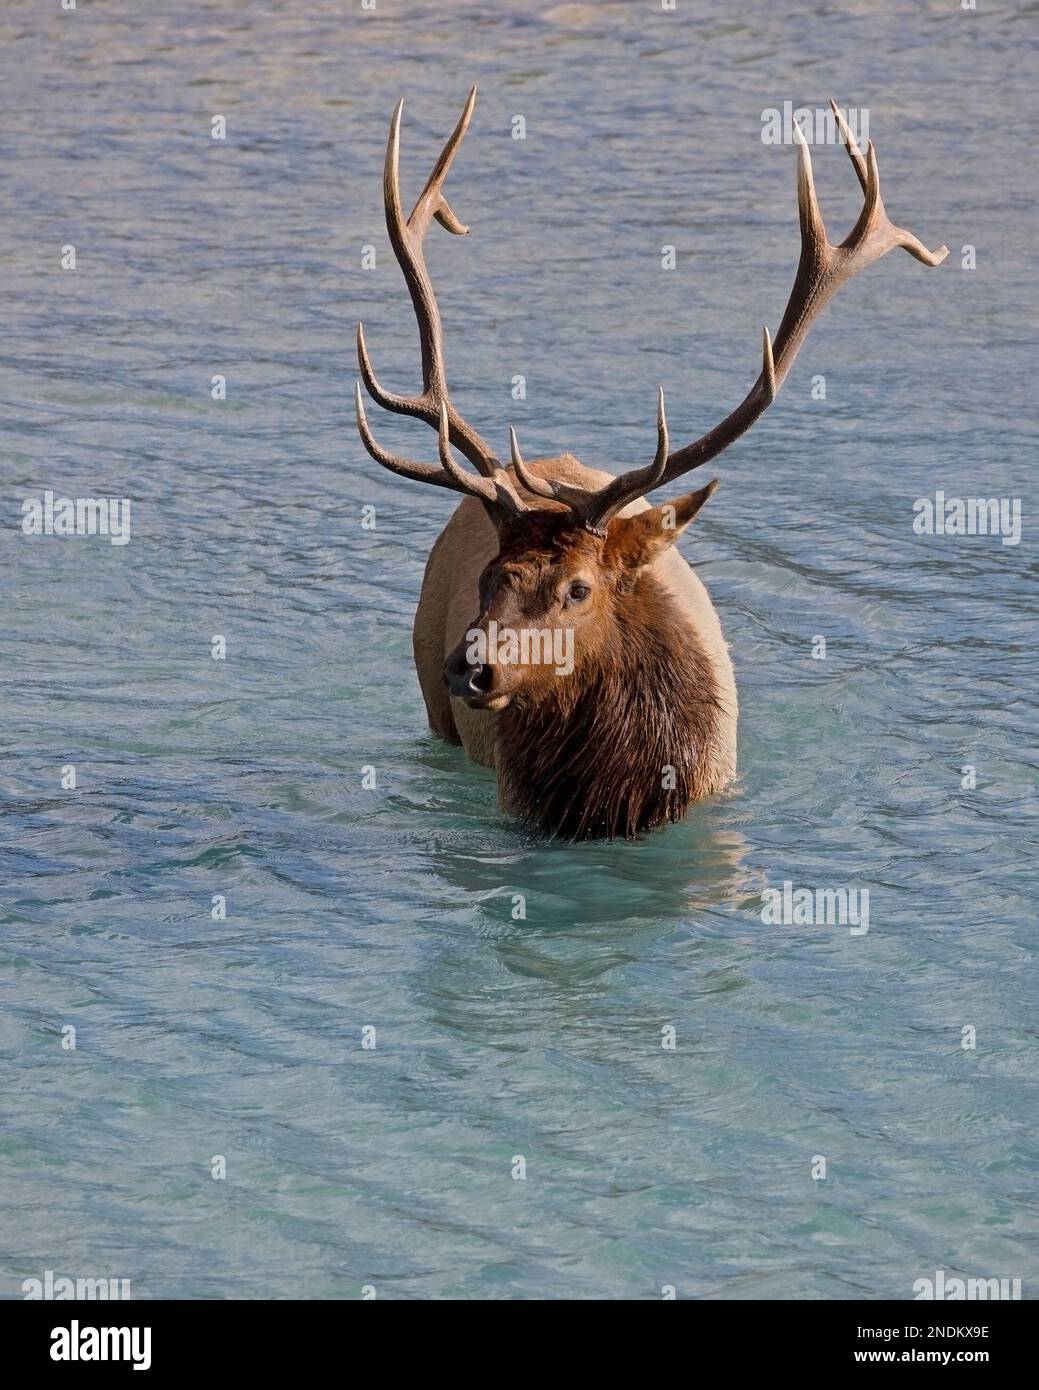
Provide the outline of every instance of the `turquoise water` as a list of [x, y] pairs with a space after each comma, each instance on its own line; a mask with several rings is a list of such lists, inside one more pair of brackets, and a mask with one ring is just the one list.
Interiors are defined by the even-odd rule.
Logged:
[[[1032, 221], [1024, 167], [1034, 128], [1035, 7], [933, 3], [804, 6], [796, 16], [759, 4], [390, 5], [113, 3], [65, 12], [12, 2], [0, 14], [6, 104], [0, 249], [3, 301], [3, 928], [0, 934], [0, 1297], [43, 1275], [129, 1277], [135, 1296], [545, 1297], [905, 1297], [936, 1270], [1037, 1282], [1036, 775]], [[760, 324], [777, 326], [798, 250], [791, 150], [761, 143], [761, 110], [837, 99], [868, 109], [891, 215], [952, 255], [936, 272], [894, 255], [844, 291], [815, 330], [770, 416], [719, 462], [723, 486], [682, 547], [709, 585], [734, 652], [742, 703], [739, 785], [676, 827], [635, 844], [543, 844], [498, 813], [491, 776], [427, 734], [409, 644], [424, 558], [453, 506], [448, 494], [394, 480], [363, 455], [352, 424], [353, 324], [363, 317], [380, 376], [402, 390], [418, 382], [415, 325], [381, 225], [380, 159], [393, 102], [406, 95], [402, 172], [414, 198], [474, 79], [481, 99], [448, 187], [470, 239], [430, 233], [455, 398], [502, 451], [512, 421], [530, 455], [568, 448], [589, 464], [616, 468], [650, 458], [655, 386], [664, 383], [675, 440], [695, 437], [734, 405], [756, 372]], [[44, 491], [132, 498], [132, 541], [23, 536], [21, 503]], [[913, 534], [913, 501], [935, 492], [1023, 499], [1022, 542]], [[787, 883], [870, 890], [870, 931], [761, 922], [762, 889]], [[814, 163], [833, 234], [851, 225], [859, 193], [842, 151], [820, 148]], [[432, 431], [375, 414], [382, 440], [431, 458]]]

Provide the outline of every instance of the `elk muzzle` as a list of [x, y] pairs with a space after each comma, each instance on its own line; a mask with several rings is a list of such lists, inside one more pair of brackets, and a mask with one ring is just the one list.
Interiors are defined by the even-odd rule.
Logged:
[[509, 702], [510, 692], [505, 687], [505, 670], [493, 661], [480, 660], [468, 635], [446, 657], [443, 669], [444, 679], [451, 696], [461, 699], [471, 708], [493, 710], [502, 709]]

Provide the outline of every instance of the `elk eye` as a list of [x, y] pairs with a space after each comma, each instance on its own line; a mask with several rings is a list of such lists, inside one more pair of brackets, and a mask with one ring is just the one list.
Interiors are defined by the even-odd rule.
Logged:
[[575, 601], [582, 601], [588, 598], [591, 592], [590, 586], [583, 582], [578, 581], [571, 585], [568, 594], [568, 599]]

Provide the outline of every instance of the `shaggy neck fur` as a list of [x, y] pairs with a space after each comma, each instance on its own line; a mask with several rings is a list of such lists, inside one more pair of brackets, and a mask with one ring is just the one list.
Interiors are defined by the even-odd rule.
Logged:
[[550, 834], [571, 839], [633, 837], [654, 826], [682, 819], [690, 803], [705, 793], [705, 750], [716, 727], [720, 709], [717, 690], [709, 662], [661, 584], [644, 574], [629, 594], [618, 599], [613, 630], [602, 652], [587, 660], [537, 704], [515, 699], [497, 717], [497, 768], [502, 802], [508, 810]]

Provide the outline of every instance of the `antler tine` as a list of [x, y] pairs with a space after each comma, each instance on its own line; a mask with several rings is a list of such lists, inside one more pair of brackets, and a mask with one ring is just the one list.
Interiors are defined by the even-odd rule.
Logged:
[[360, 372], [366, 388], [374, 400], [383, 407], [397, 413], [414, 414], [413, 407], [417, 398], [408, 397], [387, 391], [377, 380], [368, 354], [364, 333], [363, 325], [360, 321], [357, 326], [356, 343]]
[[551, 481], [542, 479], [528, 472], [520, 451], [515, 429], [510, 424], [509, 431], [511, 463], [523, 487], [528, 491], [538, 496], [555, 500], [557, 495], [555, 487]]
[[833, 98], [829, 98], [829, 103], [837, 121], [843, 143], [855, 170], [863, 193], [867, 191], [867, 165], [856, 139], [846, 121], [843, 113]]
[[[877, 167], [875, 149], [871, 140], [868, 145], [869, 159], [865, 158], [837, 103], [831, 98], [830, 103], [839, 127], [842, 139], [857, 175], [861, 187], [869, 204], [871, 187], [874, 208], [879, 202], [883, 213], [883, 208], [879, 195], [879, 173]], [[918, 260], [929, 266], [939, 265], [949, 252], [944, 245], [935, 252], [931, 252], [912, 234], [889, 223], [902, 239], [899, 244]], [[858, 222], [847, 240], [848, 244], [852, 241], [858, 229]]]
[[[912, 232], [892, 224], [886, 212], [880, 194], [880, 180], [875, 147], [870, 139], [865, 161], [866, 175], [864, 206], [855, 225], [839, 249], [856, 249], [869, 235], [880, 232], [886, 240], [885, 247], [870, 259], [876, 260], [894, 246], [902, 248], [923, 264], [932, 267], [939, 265], [948, 255], [948, 249], [944, 244], [932, 253]], [[863, 158], [856, 148], [859, 160]], [[856, 172], [860, 167], [855, 160]]]
[[825, 226], [819, 208], [809, 147], [799, 124], [794, 122], [792, 128], [794, 142], [797, 148], [797, 193], [803, 257], [807, 254], [815, 258], [822, 259], [828, 246]]
[[526, 509], [514, 489], [504, 469], [497, 469], [494, 480], [465, 472], [458, 464], [451, 452], [447, 404], [442, 404], [438, 424], [438, 439], [441, 468], [391, 453], [380, 446], [372, 434], [366, 416], [359, 381], [354, 387], [357, 425], [364, 446], [373, 459], [395, 474], [418, 481], [426, 482], [477, 498], [508, 515], [516, 515]]
[[666, 465], [668, 453], [668, 434], [662, 386], [658, 392], [658, 409], [657, 413], [658, 443], [655, 457], [651, 464], [618, 477], [600, 491], [593, 491], [558, 480], [542, 479], [530, 473], [521, 455], [515, 430], [510, 426], [510, 448], [513, 467], [523, 487], [537, 496], [563, 503], [571, 509], [589, 531], [600, 535], [604, 534], [609, 521], [630, 501], [656, 486]]
[[385, 158], [383, 183], [386, 223], [391, 246], [404, 274], [419, 328], [423, 390], [413, 397], [388, 391], [377, 381], [367, 350], [362, 325], [358, 326], [357, 345], [360, 374], [369, 393], [384, 408], [421, 419], [438, 429], [441, 406], [447, 404], [450, 439], [485, 478], [493, 476], [499, 467], [488, 444], [460, 415], [451, 402], [447, 386], [442, 327], [439, 309], [424, 257], [423, 239], [434, 218], [452, 234], [465, 235], [469, 229], [455, 215], [441, 189], [470, 122], [477, 97], [474, 85], [452, 134], [445, 144], [408, 219], [403, 218], [399, 174], [400, 129], [404, 100], [398, 101], [391, 120]]
[[511, 463], [522, 486], [534, 495], [561, 503], [575, 511], [582, 511], [593, 494], [578, 485], [572, 485], [560, 480], [541, 478], [529, 472], [521, 455], [515, 428], [509, 426]]
[[594, 501], [583, 517], [585, 528], [597, 534], [604, 534], [610, 520], [630, 502], [659, 485], [667, 463], [669, 440], [664, 401], [663, 387], [659, 387], [658, 394], [657, 425], [658, 441], [655, 457], [649, 465], [620, 476], [595, 495]]
[[481, 477], [468, 474], [458, 465], [451, 452], [447, 406], [442, 404], [438, 436], [439, 455], [444, 469], [457, 486], [458, 490], [480, 498], [509, 515], [515, 516], [527, 510], [516, 492], [505, 468], [497, 468], [492, 478]]
[[437, 466], [414, 461], [391, 453], [380, 446], [372, 434], [367, 420], [359, 381], [355, 386], [355, 408], [358, 430], [366, 450], [374, 460], [395, 474], [419, 481], [428, 482], [444, 487], [454, 488], [455, 484]]
[[768, 396], [769, 403], [774, 400], [778, 390], [775, 367], [772, 340], [767, 326], [763, 326], [762, 333], [762, 366], [760, 376], [765, 391]]
[[464, 109], [408, 219], [408, 228], [420, 237], [428, 226], [429, 221], [432, 216], [453, 235], [467, 235], [470, 229], [455, 216], [442, 192], [442, 185], [469, 126], [475, 105], [477, 88], [475, 83], [469, 93]]

